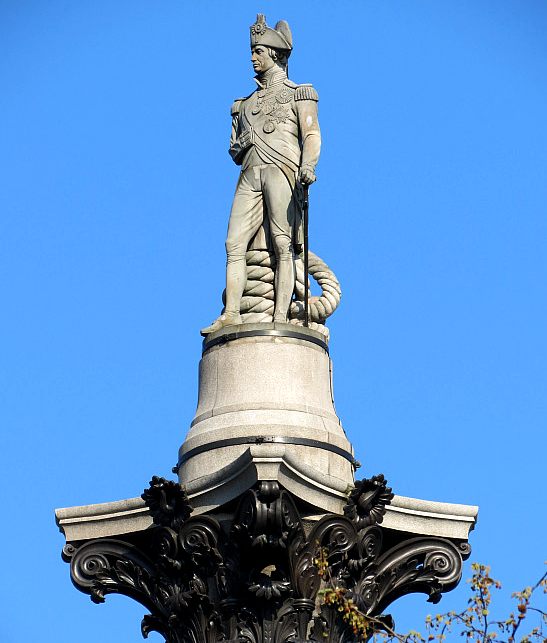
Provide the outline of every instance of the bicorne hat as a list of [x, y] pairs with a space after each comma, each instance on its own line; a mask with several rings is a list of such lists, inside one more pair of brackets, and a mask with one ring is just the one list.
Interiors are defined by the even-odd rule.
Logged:
[[267, 27], [264, 14], [258, 14], [256, 21], [250, 28], [250, 41], [251, 47], [258, 45], [262, 45], [290, 52], [292, 49], [292, 35], [288, 23], [282, 20], [277, 23], [274, 29]]

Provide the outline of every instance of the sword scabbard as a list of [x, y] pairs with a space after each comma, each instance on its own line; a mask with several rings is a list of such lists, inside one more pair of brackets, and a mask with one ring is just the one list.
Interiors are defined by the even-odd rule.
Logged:
[[304, 252], [304, 326], [309, 327], [309, 303], [308, 286], [309, 264], [309, 245], [308, 240], [309, 206], [309, 185], [304, 185], [303, 206]]

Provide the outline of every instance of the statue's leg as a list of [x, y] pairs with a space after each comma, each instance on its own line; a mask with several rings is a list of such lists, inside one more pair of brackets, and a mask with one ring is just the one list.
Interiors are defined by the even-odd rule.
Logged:
[[216, 320], [212, 324], [201, 330], [201, 334], [205, 336], [219, 330], [225, 326], [241, 323], [240, 309], [241, 301], [247, 279], [246, 252], [251, 239], [255, 235], [263, 220], [263, 199], [260, 184], [260, 167], [252, 167], [241, 173], [236, 189], [228, 226], [228, 232], [226, 242], [227, 259], [226, 270], [226, 301], [225, 312]]
[[293, 190], [284, 173], [276, 165], [270, 165], [263, 169], [262, 183], [266, 208], [269, 217], [271, 234], [277, 261], [277, 266], [275, 276], [275, 303], [274, 322], [286, 322], [289, 308], [294, 288], [295, 278], [294, 257], [292, 245], [292, 234], [294, 219]]
[[241, 300], [247, 280], [247, 271], [245, 255], [251, 239], [255, 235], [263, 220], [263, 203], [262, 192], [260, 187], [259, 168], [249, 168], [240, 175], [231, 211], [226, 242], [227, 261], [226, 272], [226, 315], [239, 315]]

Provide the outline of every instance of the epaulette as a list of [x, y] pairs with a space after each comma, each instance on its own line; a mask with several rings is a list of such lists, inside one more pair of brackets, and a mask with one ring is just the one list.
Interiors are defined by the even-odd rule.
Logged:
[[302, 84], [297, 86], [294, 97], [295, 101], [306, 100], [318, 101], [319, 99], [318, 94], [311, 84]]
[[245, 96], [244, 98], [239, 98], [234, 101], [231, 107], [231, 116], [233, 116], [239, 114], [241, 102], [245, 100]]
[[298, 84], [289, 79], [286, 79], [283, 84], [293, 89], [296, 89], [298, 86]]

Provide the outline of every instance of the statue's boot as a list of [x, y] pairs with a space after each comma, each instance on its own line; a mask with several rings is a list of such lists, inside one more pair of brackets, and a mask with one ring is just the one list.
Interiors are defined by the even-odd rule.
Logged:
[[273, 323], [287, 323], [287, 317], [294, 287], [295, 276], [294, 261], [292, 254], [281, 255], [278, 259], [277, 268], [275, 276], [275, 289], [276, 293], [275, 304], [275, 309], [273, 319]]
[[220, 316], [210, 325], [200, 330], [202, 337], [217, 331], [226, 326], [233, 325], [238, 325], [242, 323], [241, 315], [239, 313], [231, 312], [225, 312]]

